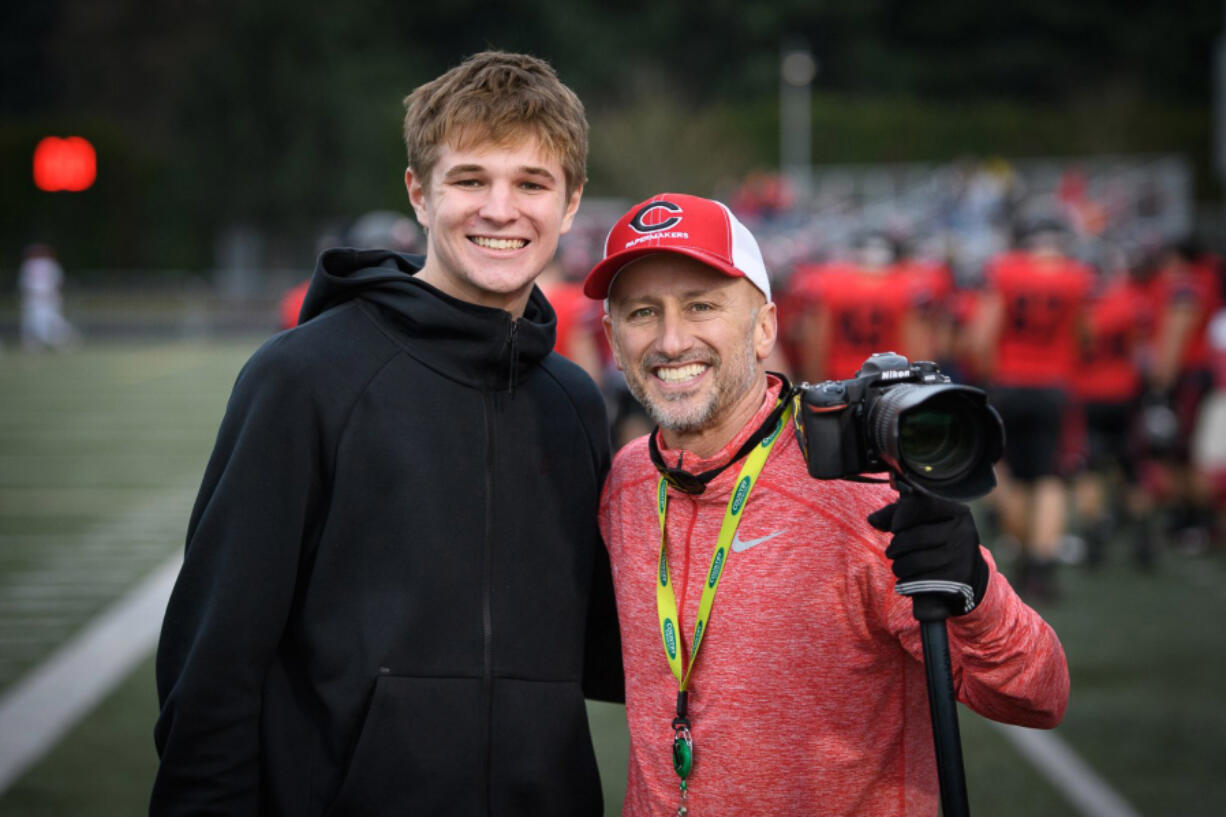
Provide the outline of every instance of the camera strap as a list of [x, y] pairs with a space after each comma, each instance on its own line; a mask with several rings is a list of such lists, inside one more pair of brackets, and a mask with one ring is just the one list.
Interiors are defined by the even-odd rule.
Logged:
[[776, 441], [790, 421], [792, 404], [785, 390], [776, 411], [770, 415], [775, 418], [773, 429], [756, 443], [745, 459], [726, 509], [701, 595], [687, 666], [680, 637], [680, 616], [670, 575], [666, 544], [666, 519], [669, 481], [664, 473], [659, 478], [657, 492], [658, 517], [661, 537], [657, 574], [657, 606], [664, 649], [670, 667], [679, 684], [676, 711], [674, 720], [673, 763], [680, 780], [681, 804], [677, 814], [685, 814], [688, 788], [687, 779], [692, 768], [693, 746], [687, 703], [687, 689], [710, 618], [717, 589], [731, 551], [730, 547], [752, 490]]

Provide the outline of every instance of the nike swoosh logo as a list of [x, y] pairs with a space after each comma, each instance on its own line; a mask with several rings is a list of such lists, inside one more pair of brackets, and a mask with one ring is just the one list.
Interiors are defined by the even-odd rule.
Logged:
[[731, 549], [735, 552], [742, 552], [757, 545], [768, 541], [782, 534], [784, 531], [778, 531], [772, 534], [759, 538], [746, 541], [739, 538], [739, 531], [734, 534], [735, 535], [731, 544]]

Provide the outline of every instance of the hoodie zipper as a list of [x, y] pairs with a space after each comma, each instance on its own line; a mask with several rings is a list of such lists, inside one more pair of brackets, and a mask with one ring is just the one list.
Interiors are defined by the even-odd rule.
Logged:
[[509, 348], [509, 366], [508, 391], [511, 396], [514, 397], [517, 375], [519, 354], [518, 337], [518, 327], [519, 321], [513, 317], [510, 324], [508, 340]]
[[495, 486], [494, 471], [495, 465], [497, 396], [488, 392], [485, 396], [485, 427], [487, 444], [485, 467], [485, 526], [482, 559], [481, 590], [482, 602], [483, 654], [482, 688], [484, 719], [483, 727], [485, 750], [483, 763], [482, 802], [481, 814], [489, 815], [491, 799], [492, 731], [493, 707], [493, 668], [492, 575], [495, 498]]
[[[482, 559], [482, 591], [483, 665], [482, 687], [484, 718], [484, 752], [481, 813], [489, 815], [492, 799], [491, 790], [493, 697], [493, 631], [492, 608], [493, 554], [495, 531], [496, 485], [494, 476], [495, 472], [497, 441], [497, 418], [500, 400], [496, 392], [485, 394], [485, 430], [487, 443], [485, 465], [485, 526]], [[514, 397], [519, 354], [518, 337], [518, 320], [511, 318], [508, 334], [509, 356], [509, 370], [508, 393]]]

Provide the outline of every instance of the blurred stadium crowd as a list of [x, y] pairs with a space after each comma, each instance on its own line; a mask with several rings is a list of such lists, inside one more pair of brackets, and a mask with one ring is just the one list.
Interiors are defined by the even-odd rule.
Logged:
[[[1058, 565], [1125, 557], [1150, 570], [1163, 552], [1200, 553], [1223, 549], [1226, 520], [1226, 283], [1222, 259], [1192, 241], [1187, 171], [1178, 160], [1160, 157], [1029, 163], [969, 160], [946, 165], [826, 169], [799, 185], [776, 174], [753, 174], [717, 195], [752, 229], [763, 250], [778, 305], [780, 343], [771, 366], [796, 382], [851, 378], [870, 353], [893, 350], [913, 360], [933, 360], [956, 381], [983, 387], [1005, 422], [1007, 447], [998, 486], [981, 508], [997, 556], [1011, 560], [1010, 578], [1032, 599], [1049, 602], [1058, 596]], [[629, 202], [586, 199], [552, 266], [539, 281], [558, 313], [557, 350], [585, 367], [607, 394], [615, 446], [650, 430], [652, 424], [625, 388], [601, 329], [602, 306], [582, 296], [581, 281], [602, 254], [606, 232]], [[343, 237], [344, 244], [422, 251], [421, 233], [406, 215], [370, 213]], [[305, 284], [288, 293], [282, 305], [282, 325], [294, 325]]]

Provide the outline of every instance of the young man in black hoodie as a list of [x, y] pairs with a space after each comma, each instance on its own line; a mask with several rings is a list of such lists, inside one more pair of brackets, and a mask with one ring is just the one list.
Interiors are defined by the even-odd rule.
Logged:
[[407, 194], [429, 240], [425, 258], [384, 251], [330, 250], [321, 255], [297, 328], [276, 336], [255, 353], [238, 377], [189, 525], [185, 562], [166, 613], [156, 662], [161, 713], [154, 736], [161, 761], [149, 809], [152, 815], [599, 815], [602, 800], [583, 697], [621, 697], [620, 653], [607, 562], [596, 524], [600, 488], [611, 458], [602, 396], [579, 367], [553, 353], [555, 313], [533, 283], [571, 223], [585, 182], [587, 127], [581, 103], [544, 62], [528, 56], [489, 52], [471, 58], [406, 98]]

